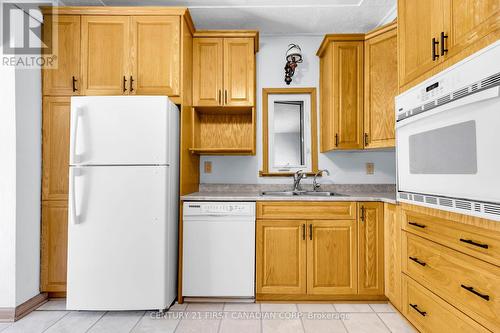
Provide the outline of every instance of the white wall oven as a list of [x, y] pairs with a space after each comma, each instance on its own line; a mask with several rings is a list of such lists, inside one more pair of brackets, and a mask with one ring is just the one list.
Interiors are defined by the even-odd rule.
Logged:
[[396, 99], [397, 125], [398, 200], [402, 201], [500, 221], [500, 40], [493, 44], [400, 95]]

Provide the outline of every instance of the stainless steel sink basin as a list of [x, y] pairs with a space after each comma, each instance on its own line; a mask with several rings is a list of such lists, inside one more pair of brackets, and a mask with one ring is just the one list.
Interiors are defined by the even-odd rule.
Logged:
[[347, 196], [335, 192], [323, 191], [263, 191], [260, 195], [267, 196], [318, 196]]

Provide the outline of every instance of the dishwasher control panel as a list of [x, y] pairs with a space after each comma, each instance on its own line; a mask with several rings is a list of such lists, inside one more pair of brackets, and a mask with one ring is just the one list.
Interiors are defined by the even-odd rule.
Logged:
[[184, 202], [183, 207], [183, 215], [186, 216], [214, 215], [225, 215], [232, 216], [230, 215], [247, 216], [255, 216], [255, 202]]

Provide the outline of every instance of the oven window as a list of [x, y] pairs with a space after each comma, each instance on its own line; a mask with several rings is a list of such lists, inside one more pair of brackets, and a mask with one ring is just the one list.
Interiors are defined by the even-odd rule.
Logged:
[[476, 127], [475, 120], [465, 122], [456, 124], [409, 136], [409, 144], [410, 174], [477, 174]]

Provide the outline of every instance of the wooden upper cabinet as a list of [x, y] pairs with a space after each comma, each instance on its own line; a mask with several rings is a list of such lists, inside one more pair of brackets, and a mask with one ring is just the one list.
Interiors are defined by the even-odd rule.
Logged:
[[308, 294], [316, 295], [357, 294], [357, 266], [356, 243], [356, 220], [329, 220], [317, 221], [313, 220], [308, 222], [307, 249], [307, 290]]
[[443, 30], [444, 34], [448, 36], [445, 42], [445, 46], [448, 50], [445, 57], [450, 57], [462, 51], [469, 46], [491, 33], [499, 29], [500, 25], [500, 2], [497, 0], [447, 0], [445, 3], [444, 14], [445, 12], [445, 26]]
[[180, 16], [133, 16], [131, 19], [131, 40], [132, 76], [133, 82], [128, 85], [133, 89], [129, 92], [134, 94], [180, 96]]
[[332, 47], [327, 47], [324, 52], [323, 56], [320, 57], [320, 152], [326, 152], [335, 149], [335, 129], [334, 124], [333, 101], [332, 91], [333, 83], [332, 55], [333, 49]]
[[68, 218], [67, 201], [44, 201], [42, 204], [41, 243], [41, 257], [40, 286], [41, 292], [66, 292], [67, 263], [67, 232]]
[[220, 106], [223, 102], [222, 98], [223, 90], [223, 38], [193, 38], [193, 102], [195, 106]]
[[256, 232], [256, 294], [306, 294], [306, 221], [268, 220], [258, 220]]
[[364, 202], [358, 204], [359, 208], [358, 217], [359, 215], [358, 228], [358, 293], [365, 295], [384, 295], [384, 208], [383, 203], [377, 202]]
[[385, 295], [398, 310], [402, 311], [401, 297], [401, 224], [401, 210], [397, 205], [389, 204], [385, 204], [384, 211], [384, 269]]
[[[439, 43], [440, 34], [444, 28], [444, 11], [445, 3], [450, 0], [398, 0], [399, 65], [400, 85], [405, 85], [428, 71], [440, 63], [442, 57], [433, 57], [433, 47], [437, 56], [439, 56], [440, 46], [438, 45], [433, 46], [433, 40]], [[471, 13], [464, 13], [465, 16]]]
[[359, 149], [363, 148], [363, 48], [363, 42], [359, 41], [350, 41], [346, 42], [334, 42], [333, 47], [333, 90], [335, 139], [335, 148], [340, 149]]
[[255, 69], [254, 42], [254, 38], [224, 38], [224, 105], [229, 106], [254, 106], [255, 80]]
[[130, 65], [130, 18], [127, 16], [82, 16], [82, 76], [83, 91], [85, 95], [120, 95], [129, 93]]
[[68, 176], [70, 132], [70, 97], [43, 97], [42, 136], [42, 200], [68, 200]]
[[63, 96], [68, 95], [80, 95], [80, 76], [80, 16], [76, 15], [46, 15], [44, 18], [43, 33], [43, 37], [46, 44], [52, 43], [53, 48], [57, 57], [57, 67], [54, 69], [43, 69], [43, 95]]
[[393, 24], [386, 30], [369, 38], [365, 41], [364, 52], [365, 50], [364, 79], [365, 86], [364, 93], [364, 144], [365, 148], [383, 148], [395, 146], [395, 97], [398, 93], [397, 42], [397, 25]]

